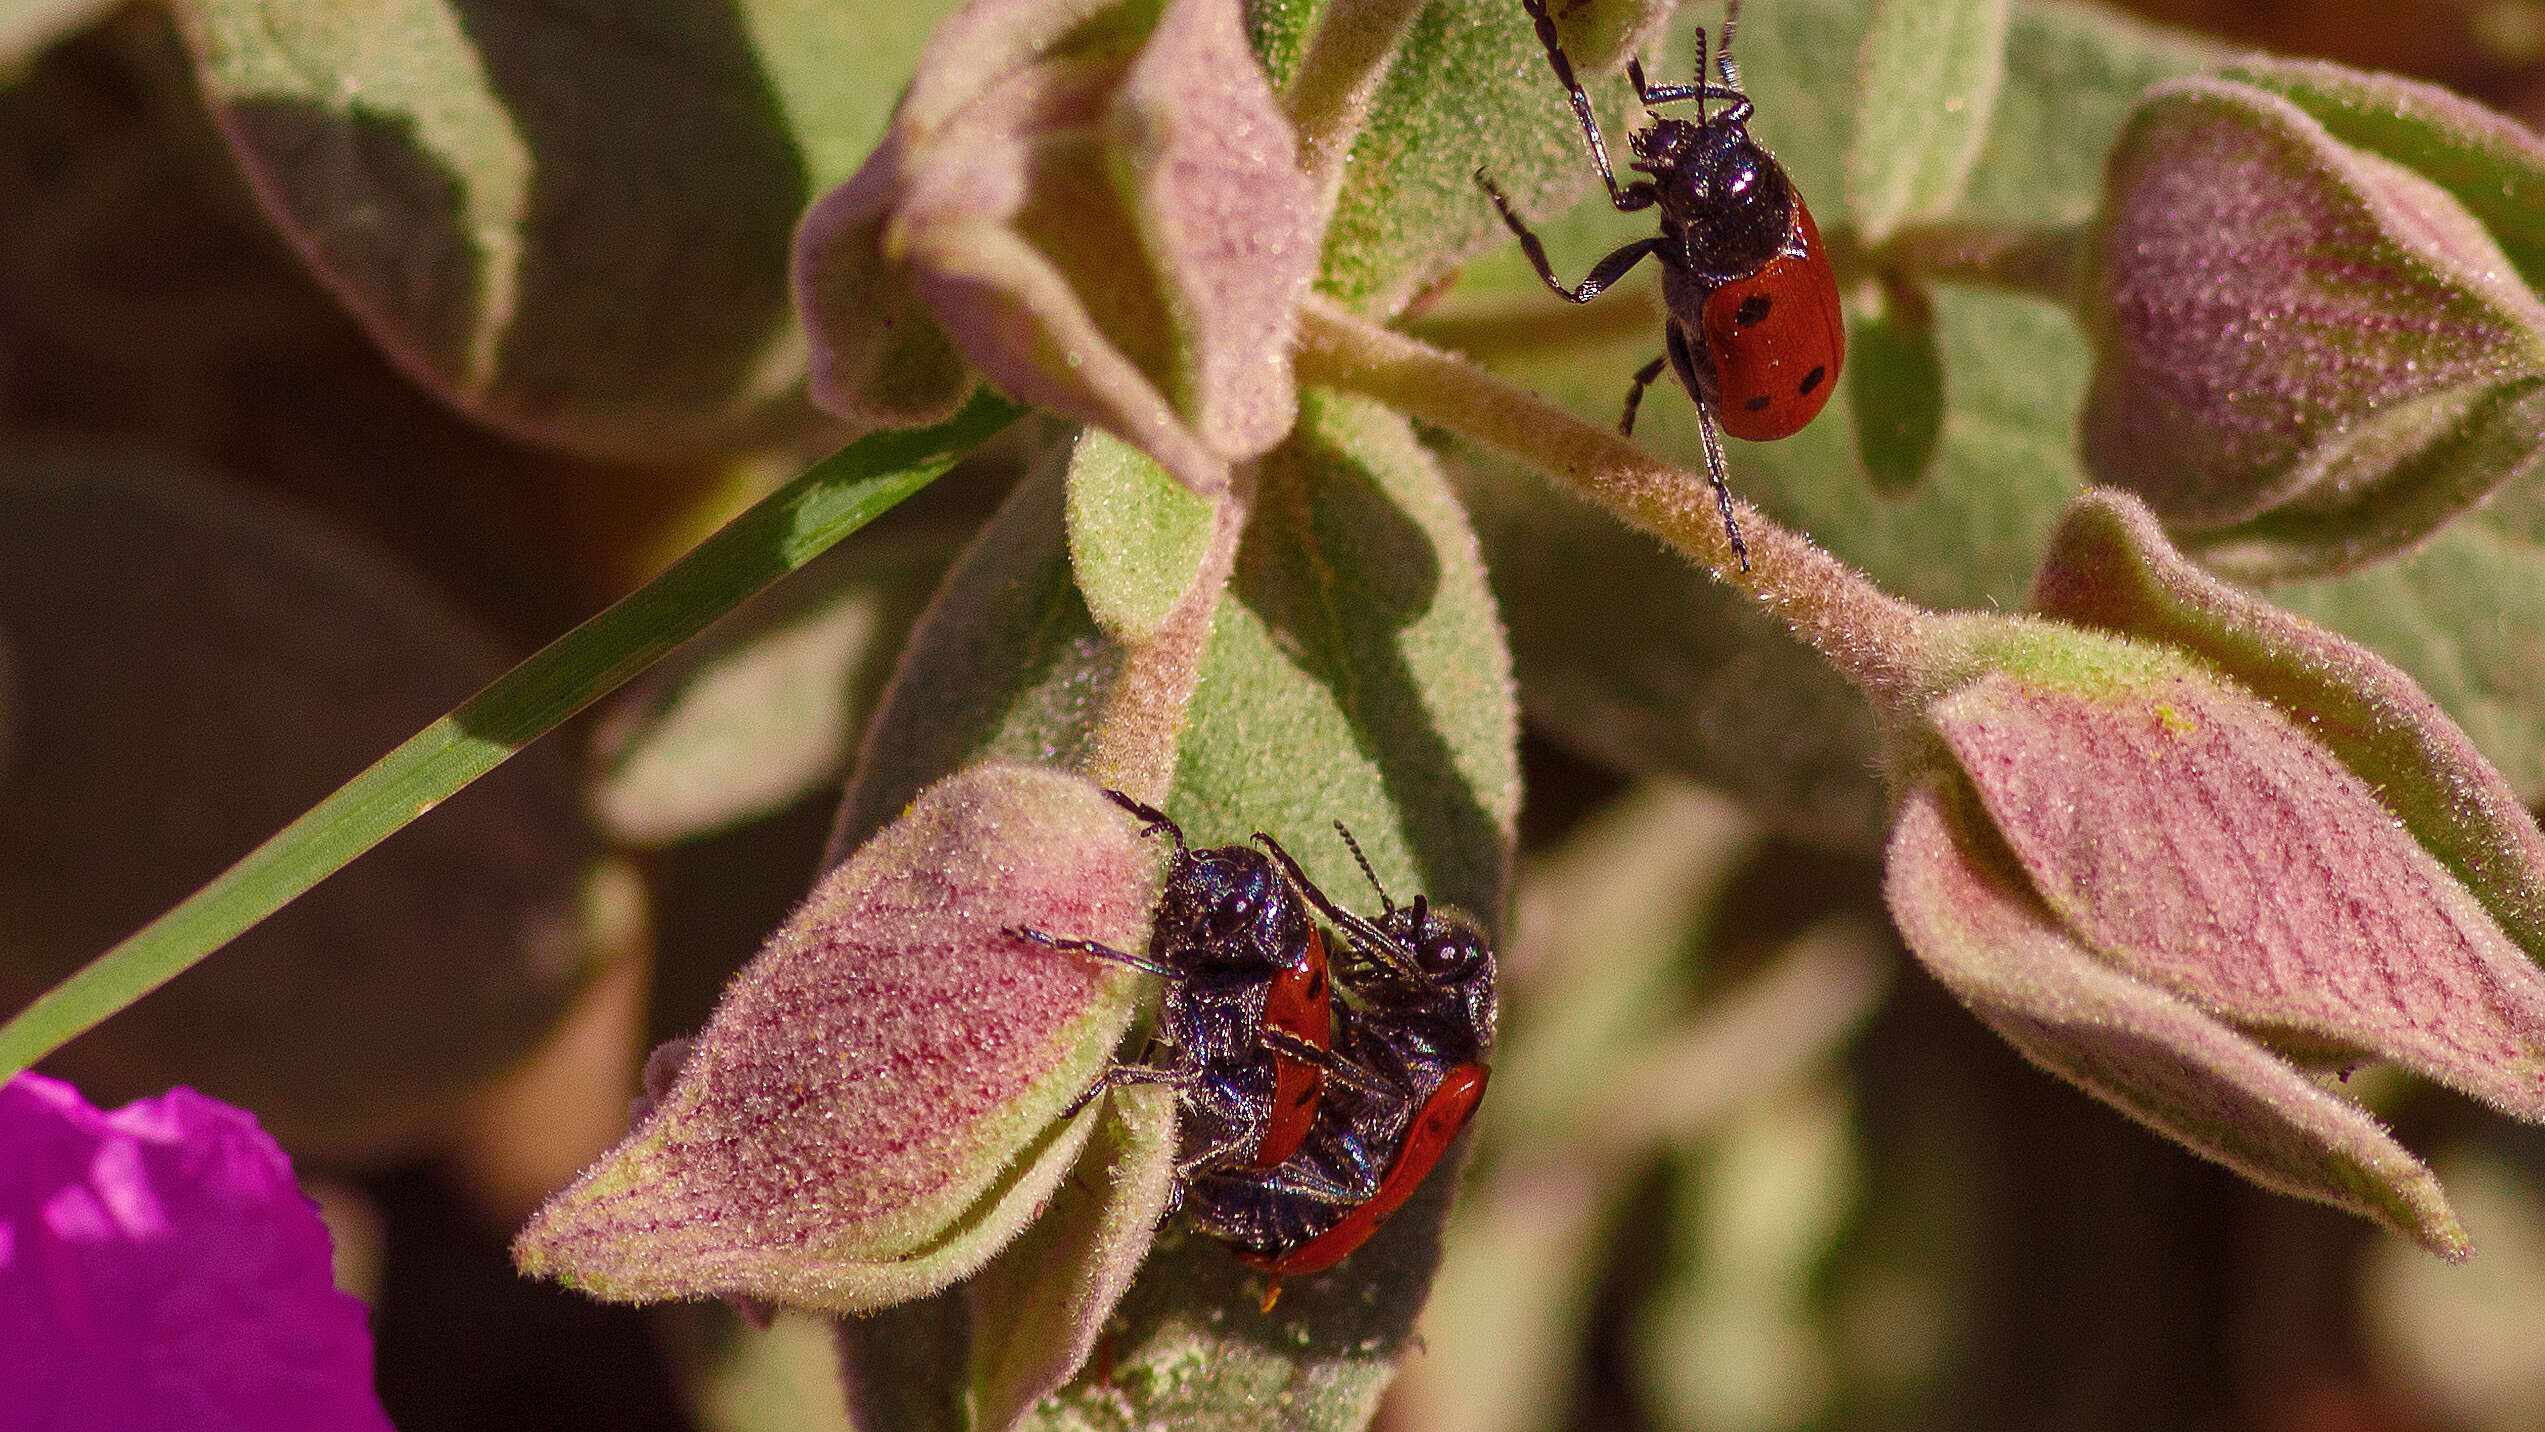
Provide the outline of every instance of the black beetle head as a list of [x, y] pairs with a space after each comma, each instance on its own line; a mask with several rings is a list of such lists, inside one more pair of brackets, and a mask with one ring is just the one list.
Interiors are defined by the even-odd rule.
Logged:
[[1795, 199], [1791, 183], [1776, 160], [1749, 135], [1744, 124], [1720, 117], [1703, 123], [1660, 118], [1635, 137], [1636, 168], [1651, 175], [1667, 229], [1681, 240], [1677, 260], [1708, 283], [1728, 282], [1754, 274], [1785, 250], [1792, 230]]
[[1497, 1011], [1496, 964], [1489, 940], [1480, 926], [1458, 911], [1433, 908], [1420, 896], [1411, 905], [1389, 909], [1377, 923], [1379, 929], [1412, 956], [1414, 966], [1431, 988], [1423, 1002], [1437, 1007], [1442, 1001], [1454, 1006], [1475, 1047], [1471, 1055], [1481, 1057], [1490, 1047]]
[[1156, 912], [1151, 943], [1152, 953], [1172, 967], [1195, 971], [1269, 969], [1295, 964], [1310, 930], [1307, 913], [1271, 860], [1260, 851], [1248, 846], [1227, 846], [1191, 852], [1174, 866]]

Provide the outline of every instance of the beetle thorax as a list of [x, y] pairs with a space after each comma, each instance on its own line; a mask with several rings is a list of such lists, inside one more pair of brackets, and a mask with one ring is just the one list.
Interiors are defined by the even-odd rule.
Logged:
[[1755, 274], [1788, 248], [1793, 225], [1794, 196], [1790, 183], [1775, 159], [1748, 135], [1745, 125], [1720, 117], [1702, 124], [1664, 118], [1637, 136], [1638, 167], [1653, 176], [1666, 233], [1675, 241], [1672, 258], [1710, 287]]

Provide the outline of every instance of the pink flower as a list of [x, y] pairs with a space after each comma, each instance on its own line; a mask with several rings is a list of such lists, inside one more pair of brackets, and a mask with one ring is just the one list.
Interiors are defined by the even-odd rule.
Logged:
[[0, 1087], [0, 1430], [77, 1429], [82, 1432], [326, 1429], [330, 1432], [391, 1428], [372, 1389], [372, 1347], [363, 1304], [333, 1287], [329, 1237], [280, 1149], [247, 1113], [182, 1087], [107, 1114], [92, 1107], [68, 1084], [28, 1072]]

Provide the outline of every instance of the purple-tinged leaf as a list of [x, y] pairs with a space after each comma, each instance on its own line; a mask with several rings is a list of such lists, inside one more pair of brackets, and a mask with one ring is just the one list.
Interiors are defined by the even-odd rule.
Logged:
[[836, 1312], [858, 1311], [924, 1294], [974, 1270], [1020, 1229], [1074, 1161], [1096, 1111], [1056, 1124], [1061, 1109], [1094, 1078], [1131, 1016], [1130, 974], [1016, 936], [1022, 926], [1136, 947], [1155, 891], [1156, 853], [1131, 821], [1084, 780], [1044, 768], [979, 766], [932, 787], [899, 819], [829, 875], [730, 988], [668, 1092], [631, 1138], [540, 1211], [514, 1245], [521, 1267], [617, 1300], [733, 1294]]
[[2156, 667], [2120, 680], [2065, 686], [1993, 671], [1932, 705], [1928, 716], [2029, 882], [2075, 941], [2125, 975], [2163, 989], [2274, 1047], [2311, 1062], [2383, 1057], [2529, 1119], [2545, 1118], [2545, 979], [2481, 906], [2332, 753], [2262, 701], [2193, 669]]
[[1986, 1023], [2033, 1061], [2168, 1137], [2268, 1188], [2334, 1205], [2380, 1221], [2447, 1258], [2465, 1257], [2471, 1247], [2432, 1175], [2367, 1112], [2329, 1092], [2244, 1034], [2151, 984], [2133, 978], [2077, 942], [2031, 889], [1957, 780], [1936, 775], [1914, 787], [1899, 813], [1886, 859], [1886, 895], [1895, 918], [1919, 960]]
[[2474, 894], [2530, 959], [2545, 965], [2545, 836], [2505, 777], [2485, 759], [2472, 740], [2411, 678], [2371, 650], [2211, 576], [2173, 551], [2146, 506], [2122, 492], [2098, 488], [2079, 498], [2056, 533], [2036, 581], [2034, 605], [2047, 615], [2188, 651], [2221, 670], [2299, 724], [2367, 785], [2381, 803]]
[[[2498, 247], [2462, 205], [2435, 184], [2381, 157], [2343, 145], [2294, 102], [2249, 86], [2200, 78], [2159, 86], [2138, 109], [2114, 150], [2106, 185], [2107, 213], [2086, 298], [2098, 363], [2082, 426], [2086, 463], [2102, 480], [2138, 490], [2170, 525], [2218, 529], [2292, 505], [2357, 505], [2389, 477], [2388, 469], [2441, 439], [2463, 414], [2414, 401], [2521, 379], [2545, 370], [2545, 312]], [[2408, 431], [2365, 425], [2380, 414]]]

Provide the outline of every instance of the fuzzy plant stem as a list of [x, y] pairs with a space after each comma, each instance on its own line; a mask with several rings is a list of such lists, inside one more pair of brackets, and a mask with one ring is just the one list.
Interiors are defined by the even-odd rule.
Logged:
[[1850, 269], [1866, 267], [1912, 279], [1964, 284], [2026, 294], [2067, 306], [2075, 292], [2079, 267], [2085, 255], [2089, 226], [2034, 227], [1951, 221], [1905, 225], [1871, 252], [1851, 257]]
[[1913, 700], [1921, 684], [1919, 654], [1937, 626], [1934, 614], [1890, 595], [1819, 547], [1736, 498], [1734, 509], [1751, 554], [1748, 572], [1734, 560], [1705, 476], [1662, 461], [1606, 428], [1593, 426], [1459, 357], [1362, 317], [1324, 298], [1312, 298], [1302, 309], [1297, 364], [1302, 381], [1377, 397], [1416, 419], [1511, 455], [1571, 485], [1627, 522], [1660, 537], [1769, 609], [1881, 705]]

